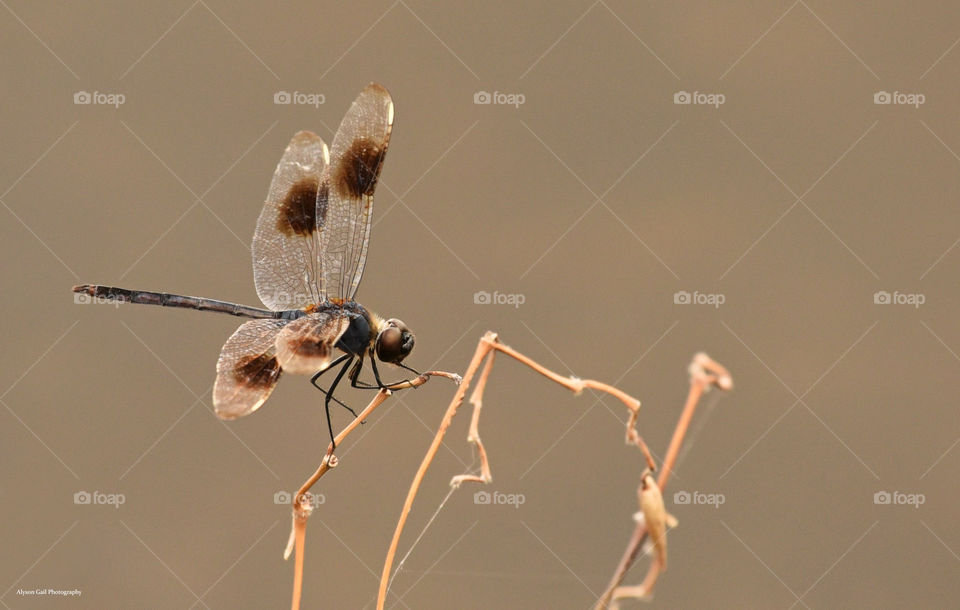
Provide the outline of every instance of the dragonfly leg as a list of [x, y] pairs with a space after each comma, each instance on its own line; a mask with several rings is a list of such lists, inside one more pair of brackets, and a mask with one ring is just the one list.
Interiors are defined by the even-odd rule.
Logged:
[[349, 367], [353, 358], [351, 354], [337, 360], [338, 364], [342, 360], [347, 360], [337, 375], [326, 393], [326, 397], [324, 403], [329, 432], [331, 440], [332, 450], [335, 450], [336, 444], [332, 426], [332, 421], [329, 408], [331, 400], [333, 399], [333, 393]]
[[[367, 383], [359, 380], [359, 376], [362, 366], [362, 357], [357, 362], [350, 374], [351, 386], [355, 388], [376, 390], [385, 389], [404, 389], [395, 387], [401, 384], [406, 383], [415, 388], [419, 386], [412, 386], [412, 380], [406, 379], [389, 384], [384, 384], [380, 378], [376, 363], [375, 357], [371, 355], [370, 360], [376, 381], [376, 385]], [[399, 364], [397, 365], [416, 373], [419, 377], [420, 373], [409, 367]]]
[[[418, 388], [412, 384], [412, 380], [406, 379], [389, 384], [384, 384], [381, 379], [376, 364], [375, 358], [371, 357], [371, 364], [377, 384], [379, 389], [399, 389], [395, 387], [405, 382], [411, 387]], [[414, 370], [401, 364], [397, 365], [416, 373]], [[418, 376], [421, 374], [417, 373]]]
[[[328, 392], [322, 388], [317, 382], [319, 378], [323, 375], [323, 373], [337, 365], [350, 356], [346, 355], [343, 355], [332, 362], [328, 367], [314, 375], [311, 379], [311, 384], [322, 393], [326, 396]], [[332, 400], [352, 413], [356, 417], [356, 412], [347, 405], [335, 397], [333, 397]]]
[[[369, 384], [359, 380], [359, 375], [361, 371], [363, 362], [363, 357], [362, 354], [350, 373], [351, 386], [360, 389], [370, 389], [377, 390], [381, 389], [381, 386]], [[371, 362], [373, 362], [373, 357], [371, 357]]]

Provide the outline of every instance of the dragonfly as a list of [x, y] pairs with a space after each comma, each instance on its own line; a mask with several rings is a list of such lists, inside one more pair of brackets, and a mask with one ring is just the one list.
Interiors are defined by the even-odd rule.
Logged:
[[[354, 300], [367, 259], [375, 188], [381, 172], [392, 131], [394, 108], [389, 92], [374, 82], [363, 89], [345, 115], [329, 148], [317, 134], [304, 130], [294, 134], [276, 169], [253, 236], [252, 251], [255, 288], [265, 309], [199, 297], [88, 284], [73, 287], [83, 298], [211, 311], [252, 319], [242, 324], [221, 348], [213, 391], [213, 408], [219, 419], [230, 420], [251, 414], [266, 402], [283, 373], [311, 375], [311, 383], [325, 394], [324, 407], [333, 449], [335, 445], [330, 409], [331, 400], [357, 414], [333, 394], [346, 374], [355, 389], [395, 389], [411, 386], [410, 380], [384, 384], [376, 360], [420, 374], [402, 362], [414, 348], [415, 336], [405, 323], [396, 318], [384, 319]], [[337, 366], [341, 366], [327, 391], [318, 384], [321, 374]], [[359, 377], [366, 356], [369, 360], [376, 383], [365, 383]]]

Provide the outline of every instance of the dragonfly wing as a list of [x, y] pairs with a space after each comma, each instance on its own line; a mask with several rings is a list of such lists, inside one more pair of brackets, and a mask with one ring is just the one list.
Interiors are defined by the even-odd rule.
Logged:
[[254, 276], [258, 296], [268, 308], [275, 311], [295, 309], [325, 300], [321, 290], [322, 271], [319, 267], [320, 238], [318, 226], [326, 204], [325, 188], [321, 188], [321, 178], [329, 159], [329, 149], [320, 137], [310, 131], [301, 131], [292, 138], [275, 171], [267, 198], [257, 223], [252, 244]]
[[369, 85], [362, 91], [344, 117], [334, 138], [330, 153], [330, 162], [323, 179], [329, 187], [325, 218], [320, 236], [320, 250], [322, 258], [322, 287], [327, 297], [351, 300], [360, 282], [366, 258], [372, 218], [374, 190], [382, 168], [390, 138], [394, 114], [393, 102], [386, 89], [375, 83]]
[[349, 318], [336, 309], [329, 312], [318, 312], [310, 314], [289, 323], [280, 331], [276, 338], [276, 351], [278, 361], [283, 369], [294, 374], [314, 374], [323, 370], [330, 364], [337, 343], [349, 326]]
[[287, 320], [259, 319], [243, 323], [223, 346], [217, 366], [217, 375], [213, 391], [213, 404], [217, 416], [226, 420], [238, 418], [250, 414], [262, 405], [270, 395], [279, 380], [282, 370], [278, 362], [275, 351], [276, 338], [286, 324]]

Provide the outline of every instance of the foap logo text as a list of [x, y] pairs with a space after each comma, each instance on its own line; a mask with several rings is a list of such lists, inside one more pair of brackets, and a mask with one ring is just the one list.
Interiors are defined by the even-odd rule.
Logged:
[[524, 94], [516, 92], [508, 93], [497, 91], [490, 92], [482, 90], [474, 93], [473, 100], [475, 105], [502, 105], [513, 106], [516, 108], [524, 104], [526, 99]]
[[673, 298], [674, 305], [704, 305], [711, 306], [718, 308], [725, 303], [725, 295], [721, 293], [707, 293], [696, 291], [691, 292], [682, 290], [674, 293]]
[[79, 505], [106, 505], [118, 508], [125, 503], [125, 495], [121, 493], [105, 493], [97, 491], [89, 492], [81, 490], [75, 493], [73, 497], [74, 504]]
[[673, 103], [676, 105], [703, 105], [712, 106], [718, 108], [725, 103], [726, 99], [725, 95], [721, 93], [696, 91], [692, 92], [684, 91], [678, 91], [673, 94]]
[[688, 491], [682, 490], [674, 493], [673, 501], [675, 505], [699, 505], [712, 506], [716, 508], [725, 503], [725, 495], [721, 493], [708, 493], [697, 491]]
[[101, 105], [112, 106], [116, 108], [125, 103], [125, 95], [121, 93], [108, 93], [96, 91], [91, 92], [83, 91], [78, 91], [73, 94], [74, 105]]
[[511, 506], [518, 508], [525, 503], [525, 495], [521, 493], [507, 493], [496, 491], [491, 492], [485, 491], [478, 491], [474, 493], [474, 504], [479, 505], [502, 505]]
[[301, 105], [312, 106], [316, 108], [325, 103], [325, 95], [321, 93], [292, 91], [292, 93], [287, 91], [282, 90], [275, 92], [273, 98], [274, 104], [281, 105]]
[[[289, 505], [292, 503], [294, 496], [291, 492], [285, 491], [276, 491], [273, 496], [273, 503], [279, 505]], [[310, 492], [306, 492], [302, 498], [312, 507], [315, 508], [325, 503], [326, 499], [324, 494], [318, 494]]]
[[887, 91], [878, 91], [874, 93], [873, 100], [875, 105], [887, 105], [912, 106], [917, 109], [924, 104], [926, 99], [924, 94], [915, 92], [911, 93], [896, 91], [891, 92]]
[[924, 293], [908, 293], [897, 291], [890, 292], [881, 290], [874, 293], [873, 302], [877, 305], [903, 305], [912, 306], [918, 308], [925, 303], [926, 299]]
[[123, 304], [127, 303], [127, 301], [119, 298], [117, 299], [112, 299], [102, 296], [96, 296], [81, 292], [73, 293], [74, 304], [83, 305], [87, 305], [91, 304], [98, 305], [113, 305], [114, 307], [118, 307]]
[[925, 494], [919, 493], [909, 493], [897, 491], [889, 491], [881, 490], [874, 493], [873, 501], [875, 505], [898, 505], [911, 506], [918, 508], [925, 503], [926, 499]]
[[525, 303], [526, 299], [525, 295], [521, 293], [502, 293], [498, 291], [489, 292], [481, 290], [473, 293], [473, 302], [477, 305], [506, 305], [518, 308]]

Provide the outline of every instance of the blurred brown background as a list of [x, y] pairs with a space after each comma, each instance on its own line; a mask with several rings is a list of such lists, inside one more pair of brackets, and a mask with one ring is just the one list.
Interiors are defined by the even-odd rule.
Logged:
[[[294, 490], [315, 468], [328, 440], [319, 395], [303, 377], [287, 377], [256, 416], [224, 425], [211, 414], [210, 388], [220, 347], [239, 322], [231, 317], [155, 308], [74, 305], [68, 288], [83, 281], [256, 303], [248, 246], [275, 165], [292, 133], [311, 128], [328, 140], [353, 97], [371, 80], [392, 92], [397, 120], [377, 199], [376, 224], [359, 300], [379, 313], [403, 318], [418, 334], [413, 366], [462, 371], [485, 329], [556, 371], [615, 383], [643, 400], [642, 434], [662, 457], [686, 393], [688, 359], [702, 349], [732, 369], [737, 386], [711, 412], [664, 495], [681, 526], [670, 535], [670, 568], [657, 588], [654, 607], [946, 607], [960, 594], [960, 526], [956, 514], [960, 429], [954, 386], [960, 371], [957, 272], [960, 263], [960, 131], [956, 111], [960, 90], [960, 14], [946, 3], [712, 2], [477, 3], [455, 7], [410, 0], [366, 3], [34, 3], [6, 0], [0, 13], [3, 154], [0, 159], [4, 352], [0, 378], [2, 539], [0, 601], [6, 608], [288, 607], [293, 565], [281, 560], [291, 518], [274, 494]], [[604, 588], [632, 529], [641, 459], [622, 442], [625, 413], [615, 400], [571, 394], [501, 357], [488, 387], [482, 428], [495, 475], [487, 491], [523, 495], [520, 507], [476, 504], [470, 486], [455, 493], [393, 583], [392, 608], [588, 608]], [[440, 380], [396, 397], [341, 449], [342, 465], [316, 489], [325, 498], [308, 531], [304, 608], [371, 608], [386, 548], [407, 488], [454, 388]], [[423, 488], [400, 548], [404, 553], [446, 493], [448, 479], [472, 464], [463, 410]], [[323, 105], [273, 103], [281, 91], [323, 95]], [[122, 506], [73, 503], [82, 493], [122, 494]], [[481, 292], [523, 296], [521, 306], [474, 303]], [[81, 590], [79, 600], [20, 594], [44, 588]], [[348, 389], [340, 397], [359, 408], [371, 395]], [[103, 103], [74, 104], [80, 91]]]

